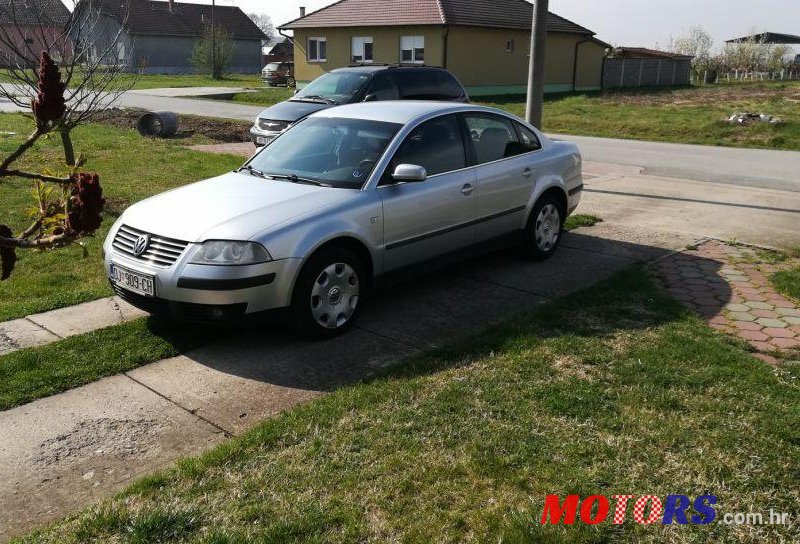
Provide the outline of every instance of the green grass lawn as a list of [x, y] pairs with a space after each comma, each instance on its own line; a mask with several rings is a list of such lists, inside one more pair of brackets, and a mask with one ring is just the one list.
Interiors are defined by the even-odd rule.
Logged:
[[[129, 74], [121, 74], [118, 80], [121, 87], [132, 83], [134, 89], [171, 88], [200, 87], [231, 87], [260, 88], [264, 86], [259, 74], [227, 74], [222, 80], [216, 80], [207, 75], [196, 74], [192, 75], [170, 75], [148, 74], [137, 75]], [[0, 69], [0, 83], [12, 81], [4, 70]]]
[[774, 274], [770, 279], [770, 280], [778, 292], [800, 303], [800, 268], [793, 269], [781, 271]]
[[220, 80], [216, 80], [207, 75], [167, 75], [145, 74], [134, 76], [126, 76], [135, 79], [134, 89], [169, 88], [202, 87], [233, 87], [260, 88], [265, 87], [258, 74], [229, 74]]
[[[664, 90], [631, 90], [598, 94], [571, 95], [547, 98], [542, 123], [546, 131], [552, 133], [711, 145], [792, 150], [800, 150], [800, 82], [737, 84]], [[777, 125], [762, 123], [744, 127], [726, 123], [724, 119], [735, 113], [744, 111], [769, 114], [781, 118], [785, 123]], [[500, 97], [495, 99], [483, 100], [483, 104], [503, 109], [524, 117], [525, 105], [524, 97]]]
[[[11, 278], [0, 283], [0, 321], [10, 319], [99, 298], [111, 294], [102, 268], [101, 247], [104, 237], [118, 215], [130, 204], [149, 196], [184, 184], [230, 171], [243, 163], [239, 157], [194, 152], [183, 148], [186, 143], [207, 143], [203, 138], [166, 140], [143, 139], [133, 129], [124, 130], [102, 125], [89, 125], [74, 132], [76, 151], [84, 153], [88, 160], [85, 170], [99, 172], [107, 203], [103, 225], [95, 237], [83, 241], [88, 256], [83, 256], [83, 247], [77, 246], [41, 252], [20, 251], [18, 264]], [[2, 180], [0, 186], [0, 224], [9, 224], [16, 233], [27, 227], [29, 223], [24, 211], [34, 203], [30, 195], [31, 183], [19, 180]], [[34, 168], [43, 166], [57, 173], [63, 160], [57, 138], [41, 142], [19, 165]], [[0, 155], [7, 153], [31, 130], [29, 121], [19, 114], [0, 114], [0, 131], [15, 131], [21, 136], [0, 138]]]
[[286, 100], [293, 96], [295, 90], [282, 87], [260, 89], [258, 92], [242, 93], [234, 95], [233, 101], [239, 103], [264, 106], [267, 107]]
[[642, 269], [633, 269], [590, 289], [508, 322], [461, 343], [416, 356], [380, 378], [343, 389], [280, 416], [198, 458], [181, 461], [174, 469], [146, 478], [114, 498], [25, 538], [23, 542], [148, 542], [261, 543], [421, 542], [586, 543], [792, 542], [800, 538], [798, 527], [705, 525], [689, 526], [636, 525], [629, 512], [626, 524], [545, 528], [538, 524], [546, 494], [656, 494], [717, 495], [717, 519], [730, 512], [790, 512], [797, 515], [800, 456], [800, 394], [797, 367], [771, 368], [750, 356], [741, 343], [716, 332], [660, 292]]
[[143, 318], [132, 322], [69, 338], [46, 346], [18, 351], [0, 357], [0, 411], [92, 382], [104, 377], [124, 372], [145, 364], [180, 354], [214, 337], [207, 329]]

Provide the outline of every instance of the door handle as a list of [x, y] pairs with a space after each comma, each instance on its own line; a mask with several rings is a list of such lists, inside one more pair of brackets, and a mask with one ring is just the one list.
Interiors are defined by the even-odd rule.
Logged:
[[525, 169], [523, 172], [523, 176], [527, 178], [532, 177], [530, 176], [534, 173], [533, 172], [531, 168], [525, 168]]
[[470, 184], [466, 184], [462, 187], [461, 192], [464, 196], [468, 196], [472, 194], [475, 190], [477, 187], [474, 185]]

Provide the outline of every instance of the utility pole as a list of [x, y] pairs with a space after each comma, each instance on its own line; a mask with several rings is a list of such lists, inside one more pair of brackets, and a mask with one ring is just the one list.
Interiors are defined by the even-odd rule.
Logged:
[[216, 41], [215, 18], [215, 1], [217, 0], [212, 0], [211, 24], [212, 54], [211, 52], [212, 62], [212, 79], [217, 79], [216, 66]]
[[527, 96], [526, 120], [537, 128], [541, 128], [542, 124], [543, 101], [545, 76], [544, 72], [548, 13], [548, 0], [534, 0], [530, 49], [529, 75], [528, 79]]

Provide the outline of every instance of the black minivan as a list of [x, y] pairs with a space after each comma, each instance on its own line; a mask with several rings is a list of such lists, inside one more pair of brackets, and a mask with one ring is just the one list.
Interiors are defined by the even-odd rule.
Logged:
[[460, 102], [469, 102], [469, 97], [465, 89], [454, 75], [445, 69], [425, 66], [383, 65], [361, 65], [333, 70], [312, 81], [290, 99], [270, 107], [260, 113], [251, 131], [252, 141], [260, 147], [267, 144], [294, 123], [319, 110], [343, 104], [370, 101], [401, 100], [430, 100]]

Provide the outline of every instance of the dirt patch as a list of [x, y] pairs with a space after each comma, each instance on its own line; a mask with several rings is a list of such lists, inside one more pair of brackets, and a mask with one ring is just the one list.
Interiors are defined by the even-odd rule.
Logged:
[[36, 466], [48, 467], [60, 462], [74, 460], [83, 460], [90, 457], [111, 455], [125, 459], [143, 457], [151, 450], [153, 441], [163, 429], [161, 424], [152, 419], [126, 420], [103, 418], [99, 419], [79, 422], [70, 432], [55, 437], [40, 444], [40, 452], [31, 462]]
[[[235, 143], [246, 142], [250, 140], [249, 134], [250, 124], [242, 122], [187, 115], [180, 115], [178, 123], [179, 128], [178, 133], [170, 139], [186, 139], [198, 134], [220, 143]], [[96, 122], [125, 130], [135, 129], [138, 120], [144, 110], [124, 110], [114, 108], [101, 113], [92, 120]]]

